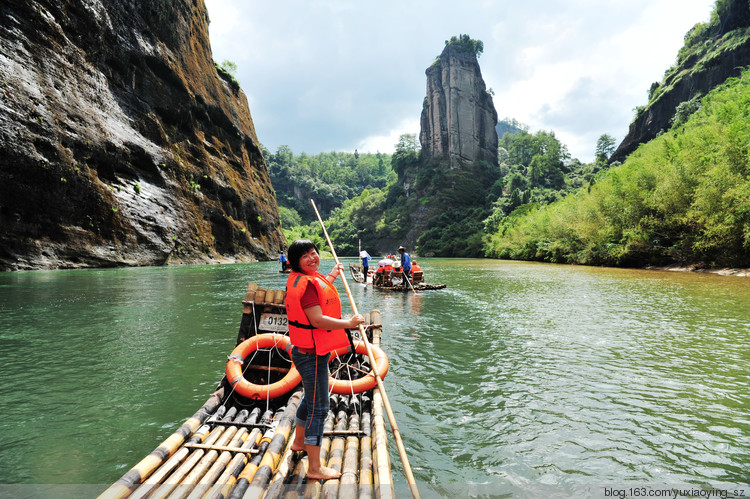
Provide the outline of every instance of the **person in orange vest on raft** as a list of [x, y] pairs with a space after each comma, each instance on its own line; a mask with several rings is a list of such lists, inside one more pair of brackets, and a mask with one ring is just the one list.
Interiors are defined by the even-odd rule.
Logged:
[[336, 264], [327, 277], [319, 273], [320, 258], [315, 243], [305, 239], [293, 241], [288, 250], [288, 259], [292, 270], [287, 281], [286, 307], [289, 324], [289, 334], [292, 345], [292, 359], [302, 378], [305, 393], [299, 404], [295, 419], [296, 427], [295, 437], [291, 447], [292, 451], [306, 451], [308, 458], [307, 478], [323, 480], [340, 478], [341, 473], [322, 465], [319, 457], [325, 420], [329, 409], [329, 375], [328, 364], [331, 350], [350, 344], [344, 328], [355, 328], [364, 321], [364, 317], [358, 313], [347, 319], [341, 318], [341, 301], [333, 282], [343, 270], [343, 264]]
[[390, 286], [390, 279], [393, 269], [393, 263], [390, 259], [385, 259], [378, 262], [378, 269], [376, 270], [373, 282], [374, 285], [385, 286]]

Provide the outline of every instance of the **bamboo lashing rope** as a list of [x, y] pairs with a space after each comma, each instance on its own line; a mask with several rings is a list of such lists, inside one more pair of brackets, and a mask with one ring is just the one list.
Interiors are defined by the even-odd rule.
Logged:
[[[377, 385], [381, 393], [388, 418], [403, 466], [404, 472], [412, 494], [414, 499], [420, 499], [420, 495], [414, 478], [397, 424], [383, 383], [380, 375], [377, 369], [370, 343], [364, 328], [362, 324], [358, 324], [360, 334], [365, 344]], [[334, 248], [318, 210], [312, 198], [311, 202], [335, 261], [338, 266], [340, 263]], [[357, 308], [346, 279], [344, 272], [340, 272], [341, 278], [354, 314], [358, 314]]]

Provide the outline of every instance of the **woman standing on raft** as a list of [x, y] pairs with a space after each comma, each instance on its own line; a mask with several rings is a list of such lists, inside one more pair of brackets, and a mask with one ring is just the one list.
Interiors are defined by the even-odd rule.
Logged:
[[293, 451], [307, 450], [309, 464], [307, 477], [311, 479], [337, 479], [342, 474], [320, 464], [320, 451], [324, 424], [329, 408], [328, 380], [329, 376], [328, 365], [331, 350], [350, 344], [343, 328], [355, 328], [364, 321], [363, 315], [357, 314], [348, 319], [341, 319], [341, 302], [333, 282], [343, 270], [343, 264], [336, 264], [326, 278], [319, 273], [320, 257], [314, 243], [304, 238], [293, 242], [288, 250], [288, 259], [292, 270], [287, 281], [286, 309], [289, 322], [289, 334], [292, 345], [292, 359], [302, 377], [304, 393], [296, 414], [296, 434], [291, 447]]

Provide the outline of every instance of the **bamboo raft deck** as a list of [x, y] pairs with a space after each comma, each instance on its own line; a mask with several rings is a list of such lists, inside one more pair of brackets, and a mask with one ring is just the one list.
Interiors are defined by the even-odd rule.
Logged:
[[390, 291], [396, 291], [407, 292], [412, 290], [412, 288], [416, 291], [438, 290], [446, 288], [446, 284], [428, 284], [424, 282], [412, 282], [412, 286], [404, 285], [392, 285], [394, 286], [376, 285], [370, 281], [365, 281], [362, 265], [354, 264], [350, 264], [350, 272], [354, 281], [363, 284], [371, 285], [376, 289], [380, 289]]
[[[306, 478], [307, 458], [303, 452], [292, 452], [290, 447], [295, 431], [294, 417], [303, 393], [301, 383], [286, 395], [271, 400], [252, 400], [235, 393], [225, 375], [214, 392], [199, 410], [153, 451], [101, 494], [99, 498], [186, 498], [190, 499], [245, 498], [395, 498], [387, 440], [383, 399], [378, 388], [351, 395], [332, 394], [321, 447], [321, 463], [343, 473], [340, 479], [324, 481]], [[245, 297], [237, 344], [254, 335], [280, 331], [287, 326], [278, 317], [286, 318], [283, 290], [264, 290], [251, 283]], [[244, 369], [245, 378], [259, 384], [274, 382], [288, 372], [291, 362], [272, 349], [256, 351], [262, 358], [248, 361]], [[379, 311], [375, 310], [365, 315], [367, 335], [373, 345], [379, 345], [382, 332]], [[369, 369], [368, 359], [360, 367]], [[356, 340], [360, 331], [353, 331]]]

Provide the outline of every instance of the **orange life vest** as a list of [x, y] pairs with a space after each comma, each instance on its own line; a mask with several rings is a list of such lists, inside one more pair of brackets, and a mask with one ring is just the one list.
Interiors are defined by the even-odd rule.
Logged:
[[412, 266], [412, 272], [414, 272], [421, 271], [421, 267], [415, 263], [413, 263]]
[[334, 286], [328, 282], [322, 274], [317, 273], [313, 276], [292, 271], [288, 278], [286, 288], [286, 309], [289, 326], [289, 334], [292, 344], [300, 348], [314, 348], [318, 355], [324, 355], [335, 349], [349, 344], [345, 329], [326, 330], [314, 328], [310, 323], [301, 305], [301, 300], [308, 285], [315, 285], [323, 315], [335, 318], [341, 318], [341, 304], [338, 292]]

